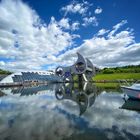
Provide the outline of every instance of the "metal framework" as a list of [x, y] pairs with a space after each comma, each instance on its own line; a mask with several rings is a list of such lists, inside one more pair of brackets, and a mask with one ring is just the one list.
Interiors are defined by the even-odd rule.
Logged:
[[88, 81], [94, 76], [96, 72], [96, 68], [94, 67], [92, 63], [88, 58], [84, 58], [80, 53], [77, 53], [78, 57], [77, 61], [72, 66], [64, 67], [60, 66], [56, 68], [55, 73], [58, 76], [62, 79], [63, 79], [64, 82], [71, 82], [73, 81], [73, 77], [74, 75], [78, 75], [78, 78], [79, 82], [82, 81]]

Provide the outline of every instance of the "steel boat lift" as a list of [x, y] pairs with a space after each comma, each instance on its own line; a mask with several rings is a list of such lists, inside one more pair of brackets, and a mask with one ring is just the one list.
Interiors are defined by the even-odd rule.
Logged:
[[65, 67], [60, 66], [56, 68], [55, 73], [56, 75], [60, 77], [60, 80], [61, 78], [63, 82], [71, 82], [73, 81], [73, 77], [74, 75], [78, 75], [78, 82], [86, 81], [84, 82], [90, 81], [93, 76], [95, 76], [96, 72], [96, 68], [88, 58], [84, 58], [80, 53], [77, 53], [78, 57], [77, 61], [71, 66]]

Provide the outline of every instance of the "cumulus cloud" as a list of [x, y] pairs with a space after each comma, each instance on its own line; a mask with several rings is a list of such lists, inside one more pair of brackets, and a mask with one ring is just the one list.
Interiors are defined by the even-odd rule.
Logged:
[[120, 28], [127, 23], [127, 20], [122, 20], [122, 21], [114, 26], [113, 25], [113, 29], [108, 35], [108, 37], [112, 37], [118, 30]]
[[[67, 29], [73, 31], [78, 30], [80, 25], [81, 24], [77, 21], [72, 22], [69, 18], [63, 18], [58, 22], [56, 23], [62, 28]], [[71, 22], [71, 23], [70, 24], [70, 22]], [[74, 34], [74, 36], [75, 36], [75, 35]]]
[[99, 8], [95, 9], [95, 14], [99, 14], [102, 13], [102, 8], [98, 7]]
[[[115, 25], [112, 29], [102, 29], [97, 32], [94, 36], [86, 40], [78, 47], [74, 49], [74, 39], [81, 36], [80, 35], [76, 35], [71, 32], [80, 29], [80, 24], [84, 26], [90, 25], [97, 26], [98, 24], [97, 18], [94, 16], [89, 17], [87, 16], [82, 17], [84, 22], [83, 24], [79, 21], [72, 21], [71, 19], [64, 17], [58, 21], [52, 16], [49, 23], [45, 24], [38, 15], [35, 10], [34, 10], [26, 4], [19, 0], [18, 1], [10, 0], [2, 0], [0, 3], [0, 12], [1, 10], [0, 19], [0, 58], [5, 58], [0, 60], [0, 68], [17, 71], [24, 70], [32, 69], [33, 70], [37, 69], [41, 69], [46, 65], [51, 68], [57, 65], [72, 65], [76, 58], [76, 54], [73, 54], [78, 51], [82, 53], [85, 57], [89, 57], [94, 63], [100, 66], [112, 66], [134, 64], [140, 64], [139, 50], [140, 52], [140, 44], [135, 42], [134, 37], [133, 30], [128, 28], [125, 30], [121, 30], [121, 27], [125, 25], [128, 21], [123, 20], [119, 23]], [[91, 4], [85, 1], [81, 4], [81, 8]], [[73, 4], [75, 7], [78, 3], [77, 2]], [[66, 53], [61, 53], [64, 49]], [[79, 12], [84, 15], [84, 12]], [[70, 50], [66, 48], [72, 48]], [[78, 11], [75, 10], [77, 14]]]
[[[125, 30], [115, 33], [122, 25], [126, 23], [126, 21], [121, 21], [121, 22], [114, 26], [112, 31], [111, 29], [110, 33], [109, 31], [105, 29], [100, 31], [90, 39], [85, 40], [84, 43], [77, 48], [74, 49], [67, 52], [62, 56], [61, 56], [63, 61], [66, 58], [70, 58], [71, 54], [73, 54], [77, 52], [79, 52], [90, 59], [95, 64], [99, 66], [106, 67], [120, 66], [127, 65], [133, 65], [140, 64], [140, 43], [135, 43], [134, 36], [132, 30]], [[105, 34], [107, 35], [101, 36], [98, 35], [102, 35], [106, 32], [108, 32], [108, 33]], [[71, 56], [74, 57], [76, 56]]]
[[65, 28], [66, 29], [70, 29], [69, 19], [67, 18], [62, 18], [59, 22], [59, 24], [60, 26]]
[[[81, 25], [85, 26], [85, 27], [89, 25], [98, 26], [98, 22], [96, 17], [94, 16], [92, 16], [92, 14], [90, 10], [90, 8], [92, 5], [92, 4], [86, 1], [84, 1], [80, 3], [76, 1], [72, 1], [70, 4], [65, 6], [61, 8], [62, 9], [60, 10], [65, 12], [64, 16], [66, 16], [66, 15], [71, 13], [73, 14], [77, 14], [77, 13], [81, 15], [82, 15], [81, 21], [79, 21], [84, 23], [81, 23]], [[98, 14], [102, 12], [102, 9], [101, 8], [97, 8], [95, 11], [97, 12], [95, 13], [99, 13]], [[72, 25], [76, 25], [76, 27], [80, 25], [79, 22], [78, 24], [74, 24]], [[78, 29], [80, 28], [76, 28], [77, 29]]]
[[69, 5], [65, 5], [67, 6], [60, 8], [62, 9], [60, 10], [65, 12], [65, 16], [69, 13], [77, 13], [81, 15], [85, 15], [87, 11], [89, 8], [89, 6], [92, 4], [90, 4], [86, 1], [85, 1], [81, 3], [80, 3], [76, 1], [72, 1]]
[[91, 25], [90, 24], [94, 26], [98, 26], [98, 22], [96, 17], [94, 16], [92, 17], [84, 17], [83, 20], [84, 21], [82, 25], [85, 26]]
[[73, 23], [72, 24], [71, 29], [74, 30], [78, 30], [80, 25], [81, 24], [77, 21]]
[[100, 29], [102, 30], [99, 30], [97, 34], [98, 36], [103, 35], [109, 32], [109, 30], [104, 29]]
[[[0, 12], [1, 10], [0, 19], [0, 56], [6, 58], [13, 60], [9, 62], [6, 62], [6, 63], [5, 67], [1, 61], [0, 66], [2, 68], [13, 70], [32, 69], [41, 69], [42, 64], [43, 65], [48, 64], [55, 62], [56, 58], [55, 54], [67, 47], [72, 45], [73, 43], [73, 38], [77, 37], [76, 36], [69, 33], [69, 32], [62, 30], [64, 29], [68, 29], [70, 28], [69, 19], [67, 18], [63, 18], [59, 21], [56, 21], [54, 17], [52, 17], [49, 24], [47, 25], [42, 21], [41, 20], [38, 14], [26, 4], [19, 0], [18, 1], [10, 0], [4, 0], [0, 2]], [[72, 25], [73, 29], [77, 27], [79, 26], [77, 25]]]

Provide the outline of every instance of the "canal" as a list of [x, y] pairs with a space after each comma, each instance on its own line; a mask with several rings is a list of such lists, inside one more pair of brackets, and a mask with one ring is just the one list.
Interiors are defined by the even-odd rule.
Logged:
[[140, 101], [128, 100], [127, 101], [123, 99], [123, 94], [119, 88], [108, 89], [102, 88], [90, 83], [76, 84], [78, 83], [70, 84], [67, 83], [65, 84], [33, 85], [35, 86], [25, 87], [1, 88], [0, 91], [0, 140], [94, 140], [107, 140], [132, 139], [136, 140], [140, 139]]

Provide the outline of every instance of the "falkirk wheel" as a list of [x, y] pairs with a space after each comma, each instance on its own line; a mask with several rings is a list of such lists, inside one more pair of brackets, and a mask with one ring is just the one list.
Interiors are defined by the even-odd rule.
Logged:
[[77, 53], [78, 57], [77, 61], [71, 66], [66, 67], [58, 66], [55, 71], [55, 74], [60, 77], [60, 80], [61, 78], [63, 82], [73, 82], [73, 78], [76, 74], [78, 77], [78, 81], [80, 82], [85, 81], [87, 81], [85, 82], [90, 81], [90, 80], [94, 75], [95, 77], [96, 69], [93, 65], [91, 61], [87, 58], [85, 58], [79, 53]]

